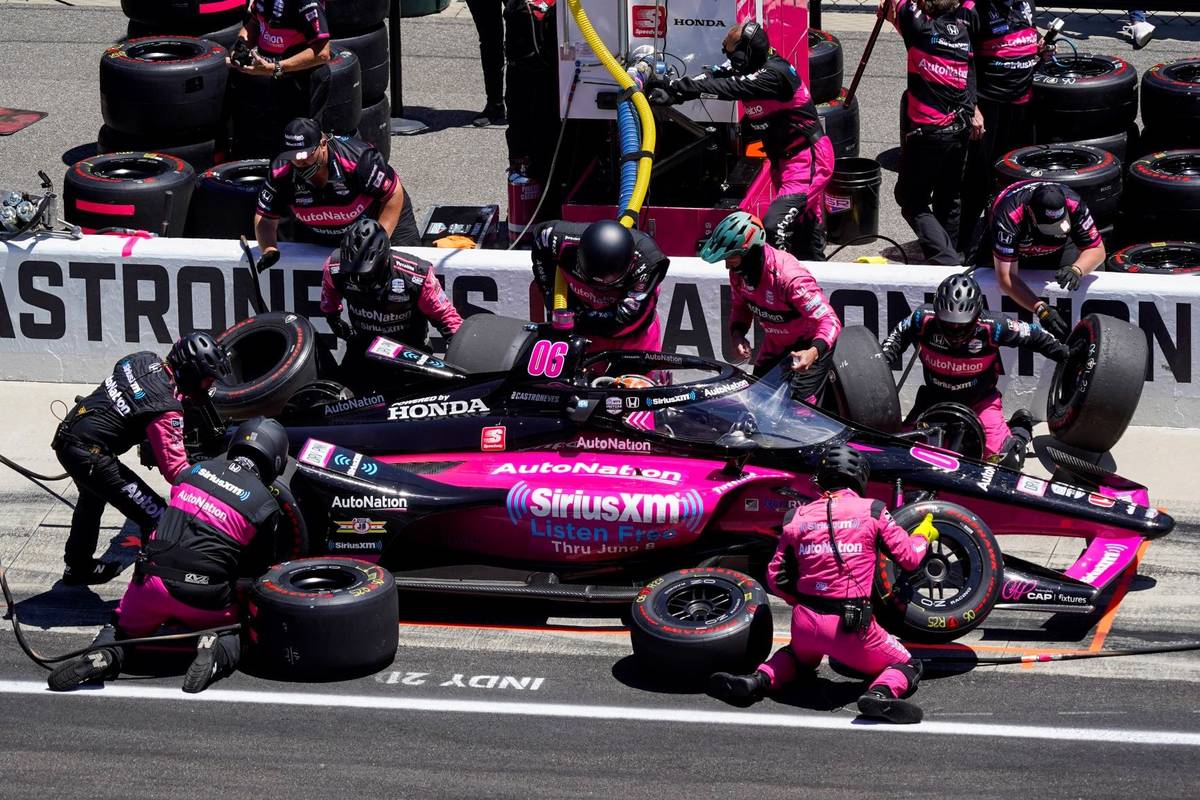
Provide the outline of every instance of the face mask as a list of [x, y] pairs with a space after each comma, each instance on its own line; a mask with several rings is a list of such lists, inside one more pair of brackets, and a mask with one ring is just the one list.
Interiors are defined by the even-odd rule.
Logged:
[[303, 179], [307, 180], [313, 177], [320, 169], [322, 165], [320, 159], [315, 159], [310, 165], [303, 167], [297, 166], [297, 174]]
[[1070, 231], [1070, 227], [1069, 220], [1065, 218], [1062, 221], [1043, 224], [1034, 225], [1041, 234], [1050, 237], [1062, 237]]

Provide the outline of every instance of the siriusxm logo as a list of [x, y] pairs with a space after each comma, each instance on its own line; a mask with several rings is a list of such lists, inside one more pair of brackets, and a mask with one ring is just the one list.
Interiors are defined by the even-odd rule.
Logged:
[[626, 523], [645, 525], [680, 525], [692, 532], [698, 530], [704, 517], [704, 500], [696, 490], [666, 494], [635, 492], [598, 492], [579, 490], [565, 490], [548, 487], [534, 487], [524, 481], [520, 481], [511, 488], [505, 501], [509, 516], [514, 525], [526, 518], [549, 518], [595, 522]]
[[145, 392], [140, 385], [134, 375], [129, 362], [127, 360], [121, 362], [121, 366], [133, 396], [137, 400], [142, 400], [145, 396]]
[[337, 452], [332, 459], [332, 463], [336, 466], [346, 470], [347, 474], [352, 476], [358, 473], [368, 477], [374, 476], [378, 472], [379, 464], [370, 460], [365, 460], [361, 454], [356, 453], [351, 456], [342, 452]]
[[198, 464], [190, 471], [200, 477], [236, 496], [241, 500], [245, 501], [249, 499], [251, 495], [250, 491], [243, 489], [232, 483], [221, 478], [203, 466]]

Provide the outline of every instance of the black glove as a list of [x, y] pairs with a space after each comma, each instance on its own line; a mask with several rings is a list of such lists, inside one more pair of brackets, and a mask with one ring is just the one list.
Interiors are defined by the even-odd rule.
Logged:
[[1040, 303], [1036, 308], [1035, 312], [1042, 327], [1058, 339], [1065, 341], [1070, 333], [1070, 328], [1064, 319], [1055, 309], [1044, 303]]
[[784, 550], [784, 556], [779, 566], [775, 581], [778, 588], [789, 593], [795, 593], [795, 582], [798, 577], [798, 565], [794, 548], [789, 546]]
[[650, 104], [656, 106], [670, 106], [676, 104], [676, 97], [667, 89], [660, 86], [652, 89], [648, 96]]
[[1081, 270], [1075, 265], [1068, 265], [1059, 269], [1056, 274], [1056, 279], [1060, 287], [1068, 291], [1074, 291], [1079, 285], [1082, 274]]
[[353, 332], [352, 327], [337, 313], [330, 313], [325, 315], [326, 320], [335, 336], [340, 339], [348, 341]]
[[257, 271], [261, 273], [275, 264], [279, 261], [281, 254], [278, 249], [274, 248], [262, 252], [257, 263]]

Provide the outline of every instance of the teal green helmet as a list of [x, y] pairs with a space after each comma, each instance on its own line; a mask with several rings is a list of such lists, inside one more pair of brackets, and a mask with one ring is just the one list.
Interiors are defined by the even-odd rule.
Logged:
[[756, 216], [744, 211], [737, 211], [724, 218], [717, 226], [700, 251], [698, 256], [710, 264], [722, 261], [731, 256], [744, 255], [751, 247], [762, 246], [766, 241], [766, 234], [762, 221]]

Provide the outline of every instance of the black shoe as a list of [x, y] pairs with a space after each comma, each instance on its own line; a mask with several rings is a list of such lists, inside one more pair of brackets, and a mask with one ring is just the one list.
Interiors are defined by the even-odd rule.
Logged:
[[1016, 430], [1022, 430], [1027, 433], [1026, 440], [1032, 439], [1032, 429], [1035, 423], [1034, 419], [1030, 411], [1024, 408], [1019, 408], [1011, 416], [1008, 422], [1008, 426], [1016, 433]]
[[115, 677], [115, 667], [117, 663], [117, 654], [110, 648], [103, 648], [87, 654], [80, 658], [61, 664], [48, 676], [47, 683], [49, 688], [54, 691], [66, 691], [85, 683], [110, 677]]
[[490, 125], [502, 125], [507, 124], [505, 108], [503, 104], [493, 104], [489, 103], [482, 111], [473, 118], [472, 124], [477, 127], [486, 127]]
[[120, 563], [97, 560], [93, 560], [90, 565], [75, 567], [69, 565], [64, 568], [62, 582], [66, 585], [71, 586], [104, 584], [112, 580], [120, 573], [122, 568]]
[[861, 715], [867, 718], [885, 721], [896, 724], [915, 724], [921, 722], [923, 715], [922, 709], [914, 703], [894, 698], [891, 693], [878, 690], [872, 690], [859, 698], [857, 705]]
[[182, 690], [186, 693], [200, 693], [220, 678], [220, 664], [217, 654], [217, 634], [207, 634], [201, 637], [197, 645], [197, 654], [188, 668], [183, 681]]
[[749, 675], [736, 675], [724, 672], [718, 672], [710, 675], [708, 691], [709, 695], [730, 703], [747, 705], [762, 699], [769, 687], [770, 682], [768, 676], [759, 670]]

